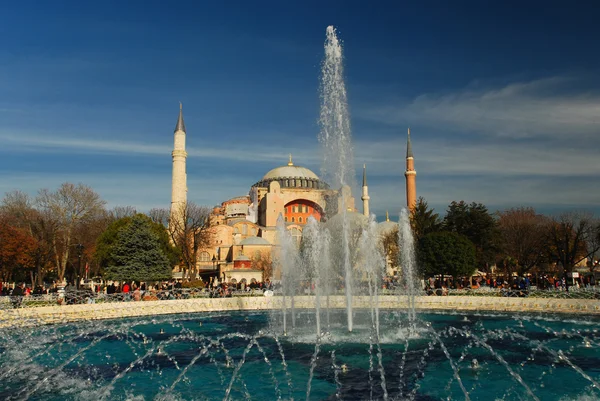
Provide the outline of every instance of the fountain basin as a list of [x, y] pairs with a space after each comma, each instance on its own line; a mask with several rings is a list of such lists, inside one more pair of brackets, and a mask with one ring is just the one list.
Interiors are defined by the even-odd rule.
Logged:
[[369, 320], [367, 310], [357, 310], [353, 334], [345, 330], [344, 311], [334, 311], [337, 316], [327, 334], [318, 341], [310, 329], [315, 318], [314, 310], [297, 311], [297, 325], [284, 337], [274, 329], [278, 314], [266, 312], [189, 313], [151, 317], [113, 319], [0, 330], [0, 399], [32, 399], [55, 400], [104, 399], [175, 400], [301, 399], [316, 400], [412, 399], [419, 400], [465, 399], [544, 400], [597, 399], [600, 376], [600, 317], [552, 315], [538, 315], [499, 313], [428, 313], [419, 315], [416, 330], [409, 335], [405, 314], [387, 310], [381, 312], [381, 339], [375, 342], [370, 327], [361, 323]]
[[[0, 328], [29, 325], [63, 323], [84, 320], [91, 320], [198, 312], [270, 310], [281, 310], [283, 299], [279, 297], [240, 297], [238, 298], [202, 298], [179, 300], [131, 302], [54, 306], [4, 310], [0, 316]], [[415, 301], [415, 308], [421, 311], [439, 310], [464, 311], [544, 312], [589, 315], [600, 315], [600, 301], [588, 299], [517, 298], [501, 297], [448, 296], [416, 296]], [[406, 309], [408, 305], [408, 296], [384, 295], [379, 297], [379, 308], [384, 309]], [[294, 307], [300, 309], [313, 309], [315, 304], [315, 296], [295, 296]], [[347, 297], [343, 296], [330, 296], [330, 307], [337, 309], [345, 309]], [[353, 308], [370, 308], [369, 297], [356, 295], [353, 299]], [[287, 297], [288, 308], [292, 301]]]

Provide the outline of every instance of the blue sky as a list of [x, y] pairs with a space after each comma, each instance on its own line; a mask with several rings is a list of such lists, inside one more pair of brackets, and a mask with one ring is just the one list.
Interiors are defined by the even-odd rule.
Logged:
[[153, 207], [169, 207], [171, 186], [171, 153], [179, 100], [183, 102], [188, 144], [188, 199], [210, 206], [243, 194], [270, 169], [286, 163], [290, 151], [295, 162], [319, 173], [318, 128], [318, 79], [327, 25], [335, 25], [344, 44], [346, 77], [358, 174], [367, 162], [371, 210], [381, 218], [387, 210], [396, 215], [405, 202], [404, 171], [406, 128], [411, 127], [419, 194], [442, 214], [452, 200], [480, 201], [493, 210], [530, 205], [545, 213], [582, 208], [600, 212], [600, 145], [600, 97], [599, 8], [577, 3], [527, 2], [372, 2], [184, 2], [49, 2], [6, 1], [0, 14], [0, 195], [17, 188], [33, 195], [41, 188], [54, 189], [63, 182], [82, 182], [94, 188], [111, 206], [133, 205], [143, 212]]

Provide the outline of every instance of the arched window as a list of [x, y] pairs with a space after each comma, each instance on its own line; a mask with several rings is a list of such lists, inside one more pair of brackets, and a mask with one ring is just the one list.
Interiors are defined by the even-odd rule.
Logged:
[[295, 222], [295, 217], [292, 217], [292, 222]]
[[302, 231], [299, 229], [295, 227], [294, 227], [290, 229], [292, 238], [297, 245], [299, 246], [302, 238]]
[[284, 218], [285, 222], [288, 222], [288, 217], [287, 216]]
[[211, 255], [207, 252], [204, 251], [199, 254], [199, 261], [202, 262], [209, 262], [211, 261], [210, 256]]
[[303, 222], [303, 218], [301, 217], [300, 216], [298, 220], [300, 224], [301, 223]]

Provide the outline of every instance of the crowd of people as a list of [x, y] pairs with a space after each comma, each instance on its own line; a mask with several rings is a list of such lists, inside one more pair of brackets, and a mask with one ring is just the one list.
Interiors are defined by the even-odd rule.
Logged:
[[[515, 276], [511, 277], [497, 276], [482, 276], [464, 277], [455, 279], [449, 276], [441, 276], [431, 277], [424, 281], [424, 290], [427, 295], [434, 295], [443, 296], [448, 295], [450, 290], [471, 290], [482, 289], [495, 290], [500, 292], [505, 296], [512, 296], [523, 297], [527, 296], [532, 289], [541, 290], [546, 290], [563, 291], [567, 290], [567, 281], [562, 277], [558, 277], [550, 275], [530, 276]], [[573, 279], [569, 286], [576, 289], [587, 288], [595, 288], [595, 281], [594, 276], [586, 276]]]
[[[70, 282], [64, 287], [58, 283], [33, 286], [23, 283], [0, 283], [0, 296], [10, 297], [13, 307], [19, 307], [26, 298], [32, 296], [50, 299], [62, 304], [94, 303], [99, 299], [114, 301], [138, 301], [184, 299], [197, 296], [216, 298], [249, 295], [272, 295], [280, 289], [280, 283], [274, 283], [267, 279], [263, 282], [253, 279], [249, 282], [243, 280], [238, 282], [234, 280], [226, 281], [214, 277], [205, 281], [197, 280], [193, 281], [178, 279], [151, 283], [130, 281], [126, 282], [93, 280], [81, 281], [79, 287]], [[484, 290], [500, 292], [502, 296], [527, 297], [532, 289], [543, 290], [563, 291], [567, 289], [567, 284], [564, 278], [547, 275], [533, 276], [495, 277], [482, 275], [478, 276], [457, 278], [439, 275], [422, 281], [425, 294], [433, 296], [447, 296], [451, 291], [468, 290]], [[386, 276], [382, 282], [382, 289], [391, 291], [402, 290], [404, 285], [399, 276]], [[595, 288], [596, 283], [593, 276], [583, 276], [572, 280], [569, 284], [572, 289], [587, 288]], [[298, 294], [313, 294], [314, 290], [309, 283], [302, 282], [298, 290]], [[45, 294], [49, 297], [39, 297]]]
[[249, 283], [244, 280], [240, 281], [221, 281], [214, 278], [206, 281], [197, 280], [192, 282], [179, 279], [151, 283], [131, 281], [123, 282], [111, 281], [105, 282], [100, 280], [96, 281], [80, 282], [79, 287], [70, 282], [63, 286], [56, 282], [33, 287], [22, 282], [12, 283], [6, 283], [0, 282], [0, 296], [10, 297], [12, 303], [15, 308], [21, 306], [23, 299], [28, 300], [28, 297], [47, 295], [49, 300], [56, 298], [58, 304], [70, 304], [95, 303], [97, 299], [128, 301], [185, 299], [194, 296], [204, 296], [213, 298], [222, 297], [231, 297], [235, 295], [262, 295], [265, 291], [273, 290], [274, 286], [268, 278], [264, 282], [253, 279]]

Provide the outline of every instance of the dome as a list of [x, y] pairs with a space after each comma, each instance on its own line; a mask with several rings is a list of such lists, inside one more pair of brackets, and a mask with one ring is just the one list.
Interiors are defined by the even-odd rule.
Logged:
[[[345, 214], [346, 218], [350, 225], [351, 229], [364, 228], [367, 226], [369, 219], [361, 213], [351, 211], [347, 211]], [[342, 228], [343, 222], [344, 214], [338, 213], [331, 218], [325, 223], [327, 227], [334, 230], [338, 230]]]
[[316, 174], [309, 169], [304, 167], [292, 165], [285, 165], [273, 169], [268, 172], [263, 178], [263, 180], [270, 180], [280, 178], [296, 178], [311, 179], [318, 180], [319, 178]]
[[253, 187], [263, 187], [268, 188], [271, 182], [278, 182], [281, 188], [286, 188], [317, 189], [321, 190], [329, 188], [328, 184], [320, 180], [318, 176], [314, 172], [307, 168], [295, 165], [292, 161], [290, 155], [290, 160], [287, 165], [281, 166], [273, 169], [266, 173], [260, 181], [253, 185]]
[[381, 235], [385, 235], [394, 231], [398, 229], [398, 223], [387, 220], [378, 224], [378, 230]]
[[249, 237], [248, 237], [240, 242], [239, 245], [272, 245], [265, 239], [260, 237], [253, 236]]

